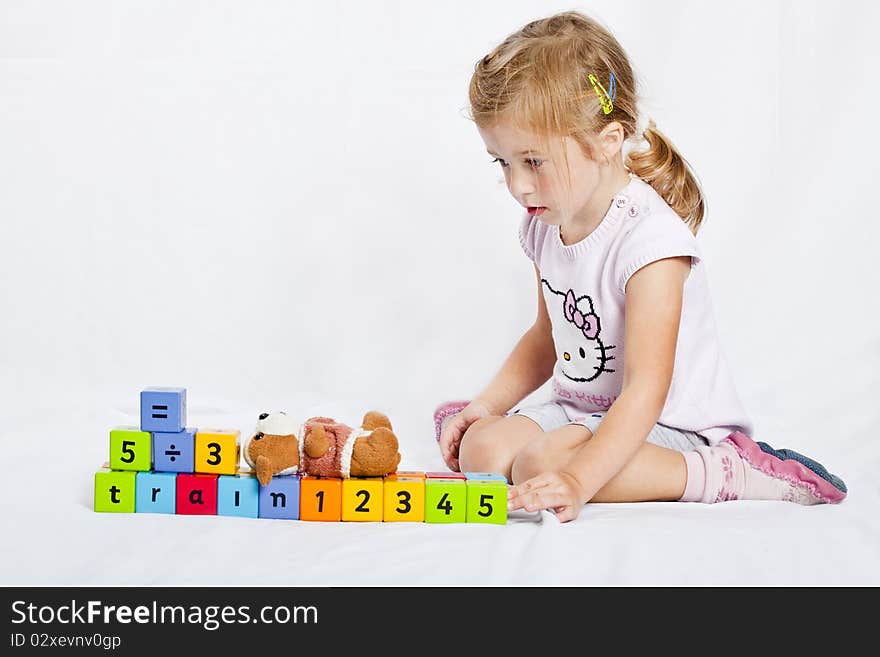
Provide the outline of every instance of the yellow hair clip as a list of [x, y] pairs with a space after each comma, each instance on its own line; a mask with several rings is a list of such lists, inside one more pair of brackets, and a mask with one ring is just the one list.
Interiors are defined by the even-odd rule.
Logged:
[[606, 91], [594, 74], [590, 73], [588, 77], [592, 85], [595, 92], [599, 99], [603, 109], [604, 114], [609, 114], [613, 109], [613, 101], [616, 97], [615, 81], [613, 73], [610, 74], [610, 85], [609, 83], [610, 93]]

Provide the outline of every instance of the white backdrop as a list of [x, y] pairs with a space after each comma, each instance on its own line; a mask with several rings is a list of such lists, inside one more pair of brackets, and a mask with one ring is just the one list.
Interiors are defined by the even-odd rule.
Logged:
[[[406, 465], [427, 469], [443, 467], [434, 447], [431, 413], [438, 401], [474, 395], [488, 382], [535, 314], [534, 270], [516, 242], [519, 209], [466, 114], [467, 84], [475, 62], [510, 32], [532, 19], [569, 8], [583, 10], [608, 26], [629, 53], [650, 113], [698, 173], [709, 207], [701, 238], [723, 344], [761, 441], [805, 450], [846, 478], [880, 466], [875, 434], [880, 419], [878, 277], [877, 130], [878, 6], [867, 2], [760, 1], [731, 3], [604, 1], [579, 4], [514, 0], [475, 3], [226, 1], [178, 2], [4, 0], [0, 7], [0, 423], [2, 469], [71, 474], [81, 506], [90, 504], [91, 471], [107, 458], [107, 430], [118, 423], [137, 421], [138, 391], [149, 384], [188, 387], [191, 426], [232, 424], [248, 433], [259, 411], [325, 412], [353, 422], [369, 407], [384, 410], [396, 424]], [[20, 482], [4, 478], [4, 499]]]

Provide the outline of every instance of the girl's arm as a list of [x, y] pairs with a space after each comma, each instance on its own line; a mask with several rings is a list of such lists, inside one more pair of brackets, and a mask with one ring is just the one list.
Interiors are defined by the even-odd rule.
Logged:
[[522, 399], [545, 383], [551, 377], [555, 361], [555, 350], [552, 337], [551, 324], [544, 300], [540, 272], [535, 266], [538, 295], [538, 310], [536, 322], [520, 339], [498, 373], [484, 390], [474, 401], [482, 402], [493, 415], [503, 415]]
[[671, 381], [681, 314], [684, 283], [690, 271], [691, 257], [673, 257], [656, 261], [638, 270], [629, 280], [626, 287], [624, 376], [621, 393], [612, 405], [593, 436], [575, 455], [562, 471], [572, 476], [581, 488], [581, 504], [586, 503], [621, 470], [643, 444], [662, 412]]

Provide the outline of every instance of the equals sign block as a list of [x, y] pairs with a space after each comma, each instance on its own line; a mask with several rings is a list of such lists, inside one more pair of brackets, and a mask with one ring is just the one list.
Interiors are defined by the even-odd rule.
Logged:
[[186, 424], [186, 389], [181, 387], [146, 387], [140, 394], [141, 430], [151, 432], [176, 433], [183, 431]]
[[194, 472], [195, 440], [196, 428], [186, 428], [185, 430], [177, 433], [157, 432], [153, 433], [153, 465], [154, 471], [167, 472], [190, 473]]

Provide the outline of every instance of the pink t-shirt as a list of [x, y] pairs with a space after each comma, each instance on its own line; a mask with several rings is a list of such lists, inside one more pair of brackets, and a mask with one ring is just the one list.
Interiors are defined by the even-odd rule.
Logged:
[[682, 310], [671, 385], [658, 423], [699, 433], [714, 445], [736, 429], [752, 437], [754, 428], [740, 401], [718, 339], [706, 273], [698, 243], [688, 226], [649, 184], [632, 174], [629, 184], [615, 196], [602, 222], [582, 241], [566, 247], [560, 239], [559, 228], [526, 214], [520, 227], [520, 241], [525, 252], [539, 268], [557, 356], [552, 382], [553, 400], [561, 403], [572, 420], [598, 410], [607, 410], [620, 393], [623, 379], [624, 344], [625, 286], [634, 272], [652, 262], [666, 257], [691, 256], [691, 271], [684, 285]]

